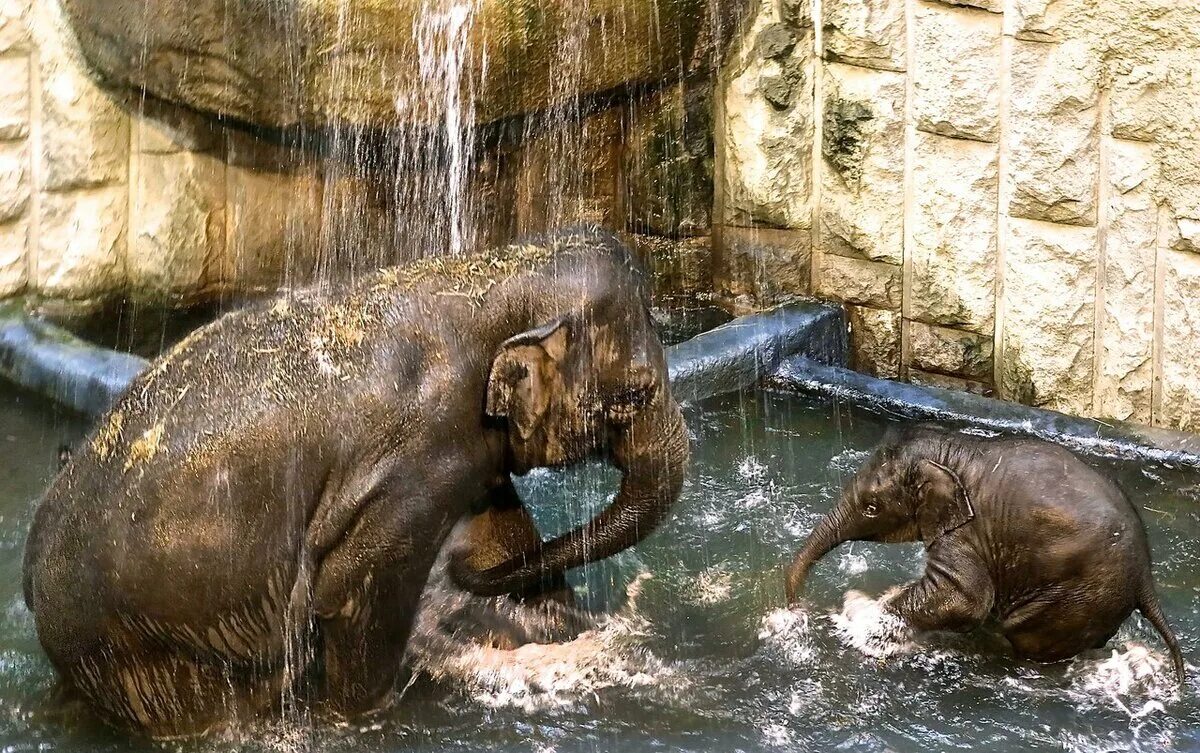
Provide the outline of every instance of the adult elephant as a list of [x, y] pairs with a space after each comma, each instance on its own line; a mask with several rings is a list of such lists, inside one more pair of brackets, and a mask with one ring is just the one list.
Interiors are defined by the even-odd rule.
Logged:
[[[139, 378], [62, 470], [36, 512], [25, 555], [25, 599], [35, 617], [38, 635], [56, 669], [108, 722], [162, 737], [193, 735], [280, 705], [280, 699], [311, 699], [337, 715], [354, 715], [384, 706], [396, 683], [416, 606], [432, 564], [452, 527], [473, 514], [450, 570], [461, 584], [480, 594], [533, 595], [562, 588], [563, 572], [635, 545], [664, 519], [680, 491], [688, 455], [687, 429], [668, 385], [662, 346], [651, 327], [645, 281], [630, 251], [607, 233], [581, 230], [468, 258], [437, 258], [381, 272], [343, 293], [294, 297], [225, 316], [188, 337]], [[575, 463], [599, 451], [624, 474], [611, 506], [574, 531], [542, 544], [510, 482], [510, 474]]]
[[795, 603], [812, 566], [844, 541], [924, 542], [927, 558], [924, 575], [886, 599], [885, 609], [914, 629], [966, 632], [993, 618], [1020, 657], [1051, 663], [1106, 644], [1134, 609], [1140, 610], [1165, 640], [1181, 684], [1185, 669], [1180, 646], [1162, 611], [1152, 579], [1150, 553], [1143, 524], [1134, 506], [1116, 485], [1058, 445], [1024, 438], [985, 439], [917, 427], [899, 432], [884, 442], [847, 485], [839, 502], [816, 527], [788, 569], [786, 588], [789, 601]]

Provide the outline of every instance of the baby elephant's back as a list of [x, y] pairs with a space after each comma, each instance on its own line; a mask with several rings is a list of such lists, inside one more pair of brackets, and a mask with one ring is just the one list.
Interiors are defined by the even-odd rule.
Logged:
[[1114, 597], [1127, 592], [1131, 606], [1149, 567], [1149, 552], [1144, 528], [1135, 507], [1115, 483], [1060, 446], [1029, 440], [999, 442], [988, 450], [987, 466], [1000, 470], [986, 482], [1005, 526], [1005, 537], [1029, 559], [1029, 579], [1068, 590], [1073, 583], [1094, 593], [1096, 589], [1113, 592]]

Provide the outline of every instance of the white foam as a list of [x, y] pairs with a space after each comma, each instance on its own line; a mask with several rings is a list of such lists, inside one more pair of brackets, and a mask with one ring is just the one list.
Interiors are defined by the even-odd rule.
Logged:
[[1075, 701], [1084, 706], [1096, 706], [1098, 701], [1125, 712], [1133, 720], [1165, 711], [1164, 703], [1177, 696], [1177, 689], [1170, 662], [1166, 656], [1137, 642], [1126, 642], [1123, 650], [1112, 649], [1109, 655], [1098, 657], [1096, 652], [1076, 658], [1069, 671], [1072, 682], [1069, 693]]
[[781, 660], [792, 666], [804, 666], [814, 664], [817, 657], [810, 630], [810, 621], [808, 613], [796, 608], [775, 610], [763, 617], [760, 623], [758, 639], [763, 642], [764, 649], [775, 655]]
[[872, 658], [882, 659], [912, 652], [915, 648], [911, 628], [900, 618], [883, 608], [888, 596], [874, 599], [856, 590], [846, 591], [842, 612], [832, 616], [835, 633], [844, 644]]
[[510, 651], [471, 643], [442, 646], [438, 655], [424, 654], [414, 659], [414, 668], [440, 681], [460, 685], [475, 702], [491, 708], [514, 708], [529, 713], [550, 709], [573, 707], [602, 690], [614, 687], [636, 688], [657, 685], [669, 676], [672, 688], [680, 690], [682, 678], [643, 646], [650, 625], [637, 611], [637, 599], [643, 584], [650, 576], [644, 573], [628, 586], [626, 605], [595, 629], [586, 631], [569, 642], [546, 644], [530, 643]]
[[703, 571], [697, 576], [692, 597], [693, 603], [709, 606], [725, 602], [731, 598], [733, 590], [733, 583], [732, 574], [720, 567], [712, 567]]

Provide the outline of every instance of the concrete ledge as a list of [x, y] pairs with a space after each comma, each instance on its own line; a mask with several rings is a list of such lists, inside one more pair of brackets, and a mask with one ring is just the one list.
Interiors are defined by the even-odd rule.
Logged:
[[1119, 422], [1103, 422], [942, 388], [921, 386], [879, 379], [803, 357], [787, 359], [765, 382], [765, 386], [789, 392], [827, 396], [869, 410], [916, 420], [929, 420], [987, 429], [1007, 434], [1027, 435], [1054, 442], [1084, 453], [1116, 458], [1147, 459], [1172, 465], [1200, 467], [1200, 435]]
[[750, 387], [774, 372], [790, 357], [803, 356], [820, 363], [842, 365], [846, 363], [848, 346], [846, 320], [841, 307], [819, 302], [806, 301], [780, 307], [767, 312], [741, 317], [670, 348], [666, 352], [673, 394], [680, 401], [691, 401]]
[[80, 339], [63, 329], [18, 312], [0, 312], [0, 375], [27, 389], [46, 396], [85, 414], [97, 415], [107, 410], [135, 377], [147, 367], [148, 362], [139, 357], [98, 347]]

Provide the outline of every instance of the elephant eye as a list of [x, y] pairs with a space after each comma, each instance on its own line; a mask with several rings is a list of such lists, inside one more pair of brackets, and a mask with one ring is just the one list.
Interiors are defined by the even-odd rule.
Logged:
[[864, 514], [870, 517], [875, 517], [879, 512], [879, 508], [876, 502], [866, 502], [863, 507]]

